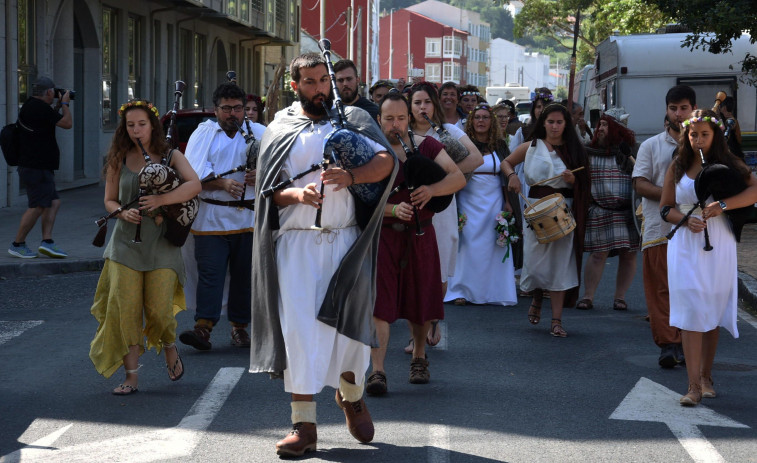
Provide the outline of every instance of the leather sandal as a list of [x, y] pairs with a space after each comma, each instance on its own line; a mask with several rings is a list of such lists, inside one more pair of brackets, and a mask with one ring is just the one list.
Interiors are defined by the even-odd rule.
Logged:
[[613, 304], [613, 308], [614, 310], [623, 311], [627, 310], [628, 308], [626, 301], [623, 299], [618, 298], [614, 300]]
[[440, 342], [441, 338], [441, 331], [439, 328], [439, 320], [435, 320], [431, 322], [429, 332], [428, 330], [426, 342], [430, 346], [436, 346]]
[[552, 322], [550, 330], [550, 334], [555, 337], [559, 337], [563, 338], [567, 337], [567, 333], [562, 327], [561, 323], [561, 319], [553, 318], [551, 320]]
[[531, 324], [535, 325], [539, 323], [540, 319], [541, 307], [533, 304], [531, 304], [529, 308], [528, 315], [528, 319]]
[[578, 301], [575, 308], [579, 310], [589, 310], [593, 309], [593, 302], [591, 299], [587, 298], [582, 298], [582, 299]]
[[[121, 396], [130, 395], [139, 392], [138, 388], [136, 386], [132, 386], [128, 384], [120, 383], [116, 389], [112, 391], [112, 394]], [[132, 370], [125, 370], [125, 374], [137, 374], [139, 368]]]
[[412, 354], [414, 349], [414, 340], [412, 337], [409, 341], [407, 346], [403, 349], [405, 353], [410, 354]]
[[[171, 381], [178, 381], [183, 376], [185, 371], [183, 363], [179, 354], [178, 348], [174, 343], [169, 344], [163, 344], [164, 349], [168, 349], [172, 348], [176, 349], [177, 358], [174, 362], [173, 366], [166, 364], [166, 367], [168, 371], [168, 376]], [[176, 371], [180, 365], [181, 371], [177, 376]]]

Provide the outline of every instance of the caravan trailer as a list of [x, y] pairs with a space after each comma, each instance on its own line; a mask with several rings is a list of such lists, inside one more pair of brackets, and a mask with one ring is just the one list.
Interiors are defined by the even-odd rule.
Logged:
[[622, 107], [630, 114], [629, 127], [636, 132], [639, 142], [662, 131], [665, 112], [665, 96], [669, 88], [678, 84], [690, 85], [696, 92], [698, 108], [712, 108], [717, 92], [723, 91], [737, 100], [735, 114], [745, 138], [752, 138], [757, 130], [757, 88], [741, 80], [744, 76], [740, 63], [748, 52], [754, 53], [754, 45], [750, 44], [750, 37], [746, 34], [734, 41], [732, 53], [715, 54], [699, 49], [680, 48], [687, 33], [667, 33], [623, 36], [612, 36], [598, 45], [593, 77], [602, 109]]

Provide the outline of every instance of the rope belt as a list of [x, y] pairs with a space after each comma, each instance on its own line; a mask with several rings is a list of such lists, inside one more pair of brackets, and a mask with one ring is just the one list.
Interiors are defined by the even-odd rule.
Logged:
[[235, 207], [241, 210], [241, 209], [245, 208], [250, 210], [254, 210], [254, 199], [246, 200], [227, 201], [223, 201], [207, 198], [200, 198], [200, 200], [206, 203], [220, 206]]
[[691, 210], [693, 210], [692, 215], [696, 215], [701, 216], [702, 214], [702, 210], [698, 205], [686, 204], [682, 204], [679, 206], [679, 210], [685, 215]]

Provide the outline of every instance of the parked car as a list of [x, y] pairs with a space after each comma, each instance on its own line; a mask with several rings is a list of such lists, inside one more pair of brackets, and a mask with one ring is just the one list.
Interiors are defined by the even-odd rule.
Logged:
[[[192, 133], [197, 127], [201, 123], [208, 120], [216, 121], [215, 113], [209, 109], [195, 108], [178, 110], [176, 114], [175, 124], [172, 131], [172, 145], [180, 151], [185, 152], [187, 143]], [[168, 134], [171, 113], [167, 112], [161, 119], [165, 133]]]

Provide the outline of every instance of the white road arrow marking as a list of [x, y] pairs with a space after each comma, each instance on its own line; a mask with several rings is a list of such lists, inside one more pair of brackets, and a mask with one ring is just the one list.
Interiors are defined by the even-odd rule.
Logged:
[[8, 463], [13, 462], [87, 462], [98, 461], [140, 463], [166, 460], [191, 455], [201, 438], [201, 433], [210, 425], [244, 372], [245, 368], [221, 368], [200, 397], [176, 427], [120, 437], [97, 442], [92, 442], [56, 449], [49, 448], [72, 424], [68, 425], [20, 450], [0, 458], [0, 462]]
[[0, 345], [1, 345], [13, 338], [19, 336], [25, 331], [35, 327], [43, 323], [43, 320], [32, 320], [28, 321], [0, 321]]
[[739, 428], [750, 428], [748, 426], [721, 415], [701, 404], [695, 407], [683, 407], [679, 404], [680, 394], [648, 379], [642, 377], [612, 414], [609, 419], [636, 421], [662, 422], [667, 425], [693, 460], [699, 463], [705, 463], [726, 462], [723, 458], [698, 429], [702, 425], [709, 426]]

